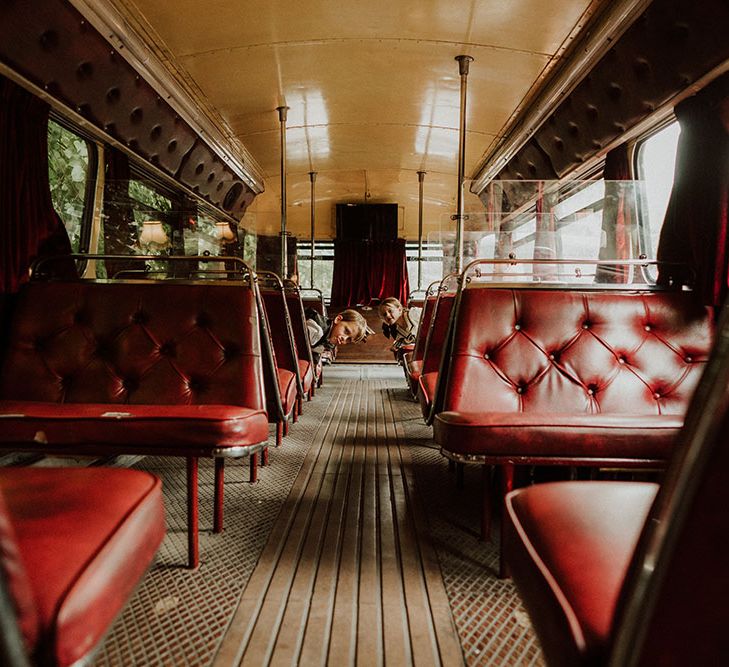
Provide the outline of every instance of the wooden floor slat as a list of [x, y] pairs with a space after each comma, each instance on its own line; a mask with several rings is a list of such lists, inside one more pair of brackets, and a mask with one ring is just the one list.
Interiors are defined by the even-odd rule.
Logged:
[[407, 448], [401, 447], [392, 393], [385, 382], [371, 377], [366, 367], [350, 367], [336, 372], [337, 390], [257, 566], [250, 579], [216, 659], [216, 665], [463, 665], [463, 658], [433, 546], [429, 544], [423, 511], [419, 504]]

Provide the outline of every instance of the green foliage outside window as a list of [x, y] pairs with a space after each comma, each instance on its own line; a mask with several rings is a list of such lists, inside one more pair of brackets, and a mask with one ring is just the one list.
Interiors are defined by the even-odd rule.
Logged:
[[88, 177], [89, 159], [87, 141], [56, 123], [50, 120], [48, 124], [49, 162], [49, 178], [52, 202], [55, 209], [66, 227], [74, 252], [80, 252], [81, 231], [86, 185]]

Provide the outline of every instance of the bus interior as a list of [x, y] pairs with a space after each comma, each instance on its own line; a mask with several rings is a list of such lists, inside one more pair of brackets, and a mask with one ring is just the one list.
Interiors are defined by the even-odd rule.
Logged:
[[[359, 3], [223, 0], [2, 0], [0, 11], [0, 664], [11, 666], [446, 665], [728, 665], [729, 525], [726, 519], [729, 421], [729, 144], [729, 7], [725, 0], [402, 0]], [[381, 305], [394, 297], [401, 330], [384, 322]]]

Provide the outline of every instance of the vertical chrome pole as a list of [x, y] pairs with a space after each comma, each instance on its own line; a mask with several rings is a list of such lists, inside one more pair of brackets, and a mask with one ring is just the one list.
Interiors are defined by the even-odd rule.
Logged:
[[418, 268], [417, 289], [422, 290], [422, 252], [423, 230], [423, 185], [426, 172], [424, 171], [419, 171], [417, 172], [419, 184], [419, 203], [418, 226]]
[[310, 213], [311, 223], [311, 244], [310, 267], [310, 287], [314, 288], [314, 269], [315, 247], [315, 185], [317, 172], [311, 171], [309, 174], [311, 185], [311, 209]]
[[462, 268], [463, 250], [464, 213], [463, 190], [465, 155], [466, 113], [467, 83], [470, 62], [474, 60], [470, 55], [459, 55], [454, 59], [459, 62], [460, 85], [460, 115], [459, 138], [458, 173], [457, 202], [457, 211], [454, 217], [457, 221], [455, 257], [455, 271], [460, 272]]
[[287, 255], [286, 210], [287, 208], [286, 193], [286, 125], [288, 106], [280, 106], [275, 109], [278, 111], [280, 124], [280, 138], [281, 198], [281, 230], [280, 234], [281, 238], [281, 278], [285, 280], [288, 276]]

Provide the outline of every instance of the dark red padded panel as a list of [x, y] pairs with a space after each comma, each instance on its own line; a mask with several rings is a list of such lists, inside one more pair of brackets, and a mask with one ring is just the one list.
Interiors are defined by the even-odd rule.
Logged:
[[[217, 158], [212, 150], [197, 134], [109, 43], [70, 3], [62, 0], [8, 0], [0, 4], [0, 59], [140, 156], [197, 191], [210, 202], [233, 214], [242, 214], [255, 196], [251, 188], [241, 181], [231, 169]], [[206, 168], [197, 171], [201, 161]], [[191, 163], [191, 150], [196, 155]]]
[[62, 403], [31, 401], [0, 400], [0, 443], [16, 443], [19, 450], [28, 448], [28, 443], [38, 443], [30, 449], [41, 447], [46, 451], [98, 454], [103, 451], [109, 453], [153, 453], [171, 455], [209, 455], [226, 449], [243, 447], [266, 441], [268, 436], [268, 418], [265, 410], [225, 405], [118, 405], [87, 403]]
[[39, 664], [71, 665], [86, 655], [103, 636], [149, 566], [164, 535], [164, 516], [160, 481], [148, 473], [118, 469], [81, 469], [14, 468], [0, 470], [0, 491], [4, 496], [17, 538], [17, 544], [30, 579], [40, 621], [40, 632], [36, 652]]
[[726, 27], [729, 23], [729, 5], [723, 0], [708, 0], [704, 2], [688, 2], [684, 0], [654, 0], [639, 19], [614, 43], [613, 47], [597, 64], [586, 78], [568, 95], [551, 116], [498, 174], [499, 179], [550, 179], [562, 177], [599, 152], [658, 108], [729, 58], [729, 42], [726, 38]]
[[2, 59], [97, 126], [131, 148], [142, 157], [153, 161], [171, 175], [176, 173], [184, 156], [191, 148], [196, 138], [195, 133], [110, 45], [69, 3], [59, 1], [13, 0], [2, 4], [0, 11], [0, 52]]
[[30, 283], [21, 292], [12, 323], [9, 347], [0, 382], [1, 399], [69, 403], [152, 404], [160, 405], [193, 404], [243, 406], [257, 411], [265, 409], [255, 298], [252, 289], [237, 285], [201, 285], [121, 283]]
[[251, 191], [203, 141], [198, 139], [185, 158], [178, 173], [179, 180], [210, 201], [229, 212], [238, 212], [242, 213], [254, 197], [246, 197]]
[[481, 455], [496, 459], [507, 457], [533, 463], [551, 459], [594, 459], [636, 461], [666, 461], [670, 456], [676, 436], [683, 423], [682, 415], [642, 414], [579, 414], [544, 412], [492, 412], [485, 409], [480, 412], [441, 412], [436, 415], [433, 423], [435, 441], [448, 452], [464, 455]]
[[506, 499], [507, 519], [505, 537], [505, 552], [521, 596], [535, 626], [548, 662], [557, 665], [600, 664], [611, 631], [619, 594], [633, 553], [658, 487], [654, 484], [625, 482], [564, 482], [543, 484], [511, 492]]
[[683, 414], [704, 365], [712, 342], [712, 320], [708, 310], [693, 305], [691, 293], [662, 293], [640, 294], [583, 292], [563, 290], [517, 290], [476, 287], [462, 291], [443, 410], [463, 412], [507, 412], [665, 414]]

